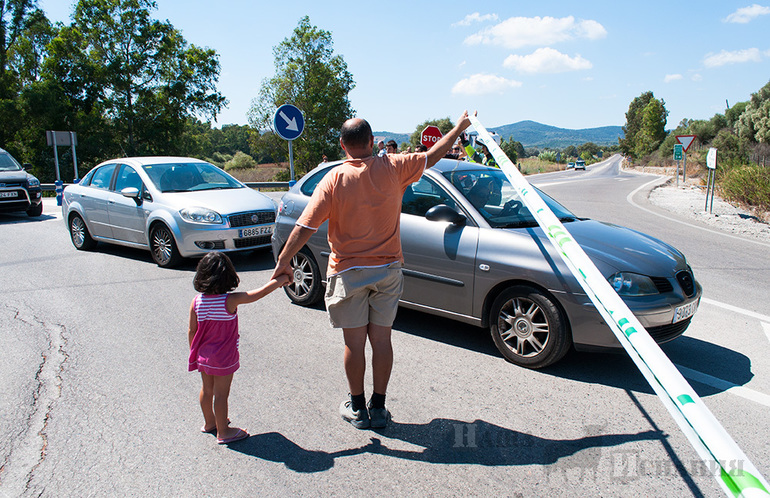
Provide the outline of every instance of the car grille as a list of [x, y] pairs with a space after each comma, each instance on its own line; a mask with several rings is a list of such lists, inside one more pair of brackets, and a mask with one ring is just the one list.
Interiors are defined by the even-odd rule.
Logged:
[[271, 235], [263, 235], [263, 236], [247, 238], [238, 239], [234, 239], [234, 243], [236, 248], [241, 248], [254, 247], [268, 245], [271, 243]]
[[258, 211], [234, 214], [229, 217], [230, 226], [234, 228], [238, 227], [249, 226], [271, 223], [275, 223], [275, 212], [271, 210], [267, 211]]
[[692, 297], [695, 292], [695, 283], [691, 270], [681, 271], [676, 274], [676, 278], [685, 293], [688, 297]]
[[659, 293], [665, 293], [673, 291], [673, 286], [667, 278], [663, 277], [650, 277]]
[[646, 329], [652, 338], [658, 343], [664, 343], [673, 339], [681, 335], [686, 330], [690, 323], [691, 318], [679, 322], [656, 327], [650, 327]]

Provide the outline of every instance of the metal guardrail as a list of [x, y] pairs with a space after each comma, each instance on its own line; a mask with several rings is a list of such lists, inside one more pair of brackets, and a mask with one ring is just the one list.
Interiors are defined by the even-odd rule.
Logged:
[[[257, 190], [266, 189], [283, 189], [287, 190], [290, 186], [290, 182], [243, 182], [246, 186]], [[48, 191], [55, 192], [55, 186], [52, 182], [48, 184], [41, 184], [42, 191]], [[62, 186], [65, 187], [72, 184], [70, 183], [66, 183]]]

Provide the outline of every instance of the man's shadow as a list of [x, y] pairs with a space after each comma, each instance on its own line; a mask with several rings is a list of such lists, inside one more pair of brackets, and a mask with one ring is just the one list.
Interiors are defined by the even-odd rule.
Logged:
[[[369, 443], [363, 446], [331, 452], [304, 449], [279, 433], [273, 432], [256, 435], [230, 445], [231, 449], [265, 460], [284, 463], [287, 468], [296, 472], [309, 473], [326, 471], [333, 467], [336, 458], [367, 453], [379, 454], [391, 457], [436, 464], [468, 464], [490, 466], [548, 465], [581, 452], [582, 467], [598, 468], [602, 448], [621, 445], [628, 442], [647, 440], [662, 440], [667, 437], [660, 431], [650, 431], [628, 434], [602, 434], [607, 426], [584, 426], [584, 436], [574, 439], [551, 439], [519, 432], [481, 420], [470, 422], [438, 418], [426, 424], [404, 424], [392, 422], [388, 428], [373, 432]], [[415, 451], [388, 447], [387, 439], [402, 441], [423, 448]]]

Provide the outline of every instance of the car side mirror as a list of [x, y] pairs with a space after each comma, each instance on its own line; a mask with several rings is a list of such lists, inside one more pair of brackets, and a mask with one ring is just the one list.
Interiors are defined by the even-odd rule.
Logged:
[[132, 187], [126, 187], [120, 191], [121, 195], [128, 198], [132, 198], [139, 206], [142, 202], [142, 198], [141, 198], [139, 189]]
[[429, 209], [426, 213], [426, 219], [433, 221], [446, 221], [458, 226], [465, 226], [467, 221], [466, 217], [455, 209], [444, 204], [439, 204]]
[[31, 170], [33, 166], [32, 165], [31, 163], [23, 163], [22, 168], [26, 171]]

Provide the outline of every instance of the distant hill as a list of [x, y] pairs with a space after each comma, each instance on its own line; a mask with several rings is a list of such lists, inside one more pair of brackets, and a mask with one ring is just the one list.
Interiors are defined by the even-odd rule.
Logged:
[[[554, 148], [563, 148], [570, 145], [578, 146], [587, 142], [592, 142], [598, 145], [618, 145], [618, 138], [623, 137], [622, 126], [610, 126], [581, 129], [565, 129], [542, 124], [530, 120], [526, 120], [515, 123], [488, 129], [500, 135], [507, 140], [511, 138], [522, 143], [523, 147]], [[399, 145], [409, 140], [410, 133], [398, 133], [383, 131], [377, 131], [373, 132], [375, 143], [380, 140], [386, 141], [394, 139]]]
[[621, 126], [610, 126], [581, 129], [564, 129], [527, 120], [490, 129], [506, 139], [512, 138], [517, 141], [521, 142], [524, 147], [561, 148], [571, 145], [580, 145], [587, 142], [592, 142], [598, 145], [618, 145], [618, 138], [623, 137], [623, 131]]

